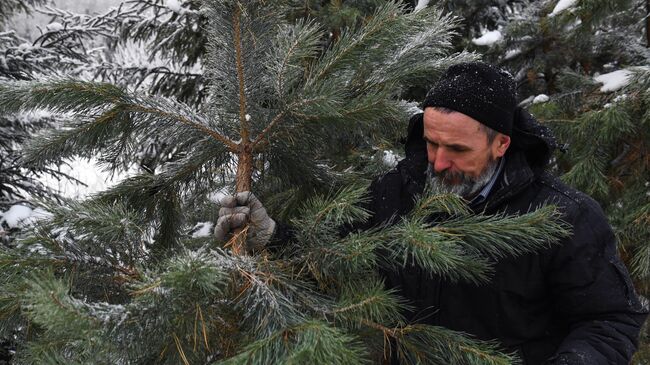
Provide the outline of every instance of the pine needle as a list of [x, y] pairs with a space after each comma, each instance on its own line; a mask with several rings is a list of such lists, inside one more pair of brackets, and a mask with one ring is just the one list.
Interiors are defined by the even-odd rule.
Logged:
[[197, 305], [201, 323], [201, 327], [204, 341], [206, 348], [210, 353], [211, 351], [208, 340], [206, 325], [203, 316], [201, 308], [199, 305]]
[[190, 364], [182, 348], [180, 341], [177, 336], [176, 333], [171, 334], [173, 335], [174, 341], [179, 354], [184, 364], [185, 365], [190, 365]]

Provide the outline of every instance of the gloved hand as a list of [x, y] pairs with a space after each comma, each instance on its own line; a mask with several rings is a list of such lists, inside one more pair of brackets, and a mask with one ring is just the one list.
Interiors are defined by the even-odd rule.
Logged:
[[246, 236], [246, 246], [247, 251], [261, 250], [269, 242], [274, 232], [276, 224], [274, 220], [269, 217], [261, 202], [256, 198], [252, 192], [247, 191], [238, 193], [234, 196], [231, 195], [225, 196], [219, 200], [221, 207], [219, 213], [219, 217], [215, 226], [214, 233], [217, 240], [224, 243], [236, 229], [243, 229], [248, 223], [248, 230]]

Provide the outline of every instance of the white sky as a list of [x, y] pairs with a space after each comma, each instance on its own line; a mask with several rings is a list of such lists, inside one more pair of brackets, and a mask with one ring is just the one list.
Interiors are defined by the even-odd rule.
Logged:
[[77, 12], [85, 13], [100, 12], [106, 10], [112, 6], [119, 4], [123, 0], [100, 0], [102, 1], [94, 0], [53, 0], [56, 7], [67, 10], [73, 10]]
[[[61, 9], [77, 13], [89, 14], [94, 13], [100, 13], [107, 10], [111, 7], [119, 4], [124, 0], [52, 0], [52, 7]], [[7, 28], [16, 30], [20, 36], [32, 39], [40, 34], [36, 26], [43, 28], [50, 22], [49, 16], [41, 14], [35, 13], [30, 15], [20, 14], [16, 16], [7, 24]]]

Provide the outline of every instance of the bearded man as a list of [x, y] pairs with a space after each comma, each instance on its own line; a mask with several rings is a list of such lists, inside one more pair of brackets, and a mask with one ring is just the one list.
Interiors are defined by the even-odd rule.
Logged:
[[[429, 184], [439, 191], [457, 194], [465, 199], [474, 212], [515, 215], [528, 212], [546, 204], [555, 204], [562, 213], [562, 219], [571, 226], [572, 234], [561, 242], [539, 252], [514, 258], [505, 258], [496, 263], [494, 275], [488, 284], [453, 283], [439, 277], [433, 277], [416, 266], [408, 266], [395, 272], [383, 272], [387, 285], [396, 290], [413, 304], [414, 310], [407, 315], [412, 321], [445, 327], [470, 334], [482, 340], [497, 340], [505, 350], [517, 353], [525, 364], [628, 364], [638, 345], [639, 331], [648, 313], [635, 292], [628, 273], [617, 254], [615, 237], [599, 205], [587, 195], [565, 185], [544, 170], [556, 145], [550, 131], [517, 105], [514, 79], [507, 73], [487, 64], [476, 62], [455, 65], [449, 68], [425, 99], [422, 113], [411, 117], [405, 149], [406, 156], [397, 167], [372, 183], [370, 210], [373, 214], [370, 225], [380, 225], [409, 212], [413, 207], [415, 198]], [[275, 222], [267, 216], [260, 202], [246, 193], [226, 199], [215, 229], [216, 238], [224, 239], [229, 231], [247, 222], [254, 231], [250, 242], [257, 247], [268, 242], [275, 228]], [[238, 202], [250, 206], [250, 215], [228, 207]]]

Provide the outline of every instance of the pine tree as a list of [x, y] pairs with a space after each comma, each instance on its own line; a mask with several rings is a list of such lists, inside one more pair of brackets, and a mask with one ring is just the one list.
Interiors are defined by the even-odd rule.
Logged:
[[447, 0], [443, 2], [443, 8], [448, 12], [456, 16], [461, 17], [461, 26], [459, 30], [459, 36], [455, 41], [456, 49], [475, 49], [482, 51], [483, 49], [475, 45], [474, 41], [483, 35], [488, 32], [501, 32], [509, 23], [514, 15], [520, 12], [531, 4], [525, 0], [483, 0], [479, 1], [457, 0]]
[[[0, 211], [7, 214], [12, 207], [16, 209], [31, 210], [28, 201], [31, 197], [52, 197], [54, 193], [38, 181], [37, 176], [45, 174], [49, 174], [61, 179], [67, 177], [56, 170], [45, 167], [36, 167], [26, 168], [19, 163], [20, 153], [20, 147], [25, 139], [38, 130], [52, 126], [56, 121], [48, 114], [38, 115], [27, 115], [0, 115]], [[32, 0], [28, 1], [16, 0], [9, 0], [0, 4], [0, 80], [28, 80], [33, 78], [37, 69], [43, 71], [31, 56], [29, 44], [13, 31], [6, 29], [8, 20], [14, 15], [23, 12], [29, 13], [33, 6], [40, 5], [45, 1]], [[10, 243], [18, 227], [18, 222], [10, 222], [4, 217], [0, 222], [0, 242], [5, 245]]]
[[[423, 85], [451, 63], [473, 57], [464, 53], [448, 56], [453, 19], [433, 7], [413, 14], [393, 2], [380, 6], [362, 29], [343, 31], [338, 41], [322, 51], [323, 30], [314, 22], [285, 23], [283, 9], [267, 1], [207, 1], [203, 11], [210, 20], [204, 72], [210, 84], [207, 106], [199, 111], [177, 100], [135, 92], [110, 84], [65, 79], [1, 84], [0, 113], [5, 114], [41, 109], [74, 116], [66, 127], [36, 138], [26, 147], [23, 163], [38, 167], [68, 156], [99, 156], [107, 168], [117, 170], [133, 159], [139, 143], [154, 135], [174, 146], [181, 158], [161, 163], [156, 170], [134, 176], [105, 192], [84, 201], [42, 202], [53, 217], [41, 222], [14, 247], [0, 252], [0, 266], [4, 274], [0, 281], [0, 334], [17, 338], [16, 363], [222, 363], [226, 364], [311, 363], [355, 364], [376, 362], [389, 356], [390, 348], [406, 363], [507, 364], [514, 359], [498, 352], [498, 344], [477, 341], [440, 327], [407, 323], [401, 314], [410, 306], [394, 292], [385, 289], [376, 269], [416, 263], [430, 273], [454, 280], [487, 281], [494, 262], [505, 255], [520, 255], [547, 245], [568, 232], [551, 206], [514, 217], [470, 215], [460, 198], [426, 192], [410, 215], [390, 225], [339, 236], [340, 227], [361, 224], [370, 216], [362, 207], [367, 195], [364, 183], [350, 184], [349, 178], [326, 164], [344, 134], [368, 140], [400, 133], [407, 116], [400, 94], [407, 85]], [[246, 255], [236, 238], [224, 245], [191, 228], [197, 217], [214, 220], [215, 205], [206, 204], [209, 195], [225, 187], [236, 191], [253, 190], [267, 196], [286, 196], [300, 190], [312, 192], [299, 212], [292, 212], [295, 240], [281, 243], [282, 249]], [[432, 226], [426, 218], [441, 213], [451, 218]], [[209, 227], [205, 221], [194, 228]]]
[[[101, 14], [93, 15], [78, 14], [49, 7], [37, 10], [49, 16], [51, 20], [39, 37], [33, 40], [21, 40], [10, 47], [4, 54], [17, 54], [8, 65], [12, 73], [27, 71], [30, 75], [43, 74], [61, 74], [101, 81], [150, 93], [175, 98], [180, 101], [199, 108], [206, 102], [207, 88], [202, 66], [206, 51], [205, 30], [209, 19], [199, 10], [200, 2], [193, 0], [175, 2], [135, 0], [126, 2]], [[351, 4], [334, 1], [308, 2], [286, 0], [290, 10], [284, 15], [291, 24], [309, 18], [316, 19], [325, 29], [320, 49], [336, 39], [343, 29], [353, 29], [366, 23], [381, 2], [376, 0]], [[138, 153], [141, 158], [138, 164], [143, 170], [154, 171], [162, 161], [177, 159], [175, 147], [155, 138], [148, 141], [142, 141]], [[364, 156], [357, 139], [350, 139], [347, 149], [357, 151], [359, 156]], [[363, 164], [368, 165], [369, 160], [361, 159]]]
[[[646, 1], [612, 1], [590, 0], [572, 3], [569, 7], [559, 6], [568, 2], [549, 1], [535, 2], [518, 13], [513, 14], [502, 29], [503, 37], [501, 41], [482, 48], [489, 59], [511, 69], [519, 81], [522, 103], [541, 121], [551, 126], [565, 144], [566, 153], [558, 155], [555, 167], [565, 181], [597, 199], [607, 214], [619, 241], [619, 248], [637, 282], [637, 290], [646, 297], [649, 292], [650, 256], [647, 243], [650, 238], [649, 221], [650, 203], [649, 188], [649, 130], [647, 109], [648, 93], [648, 65], [650, 61]], [[645, 333], [636, 361], [650, 362], [648, 337]]]

